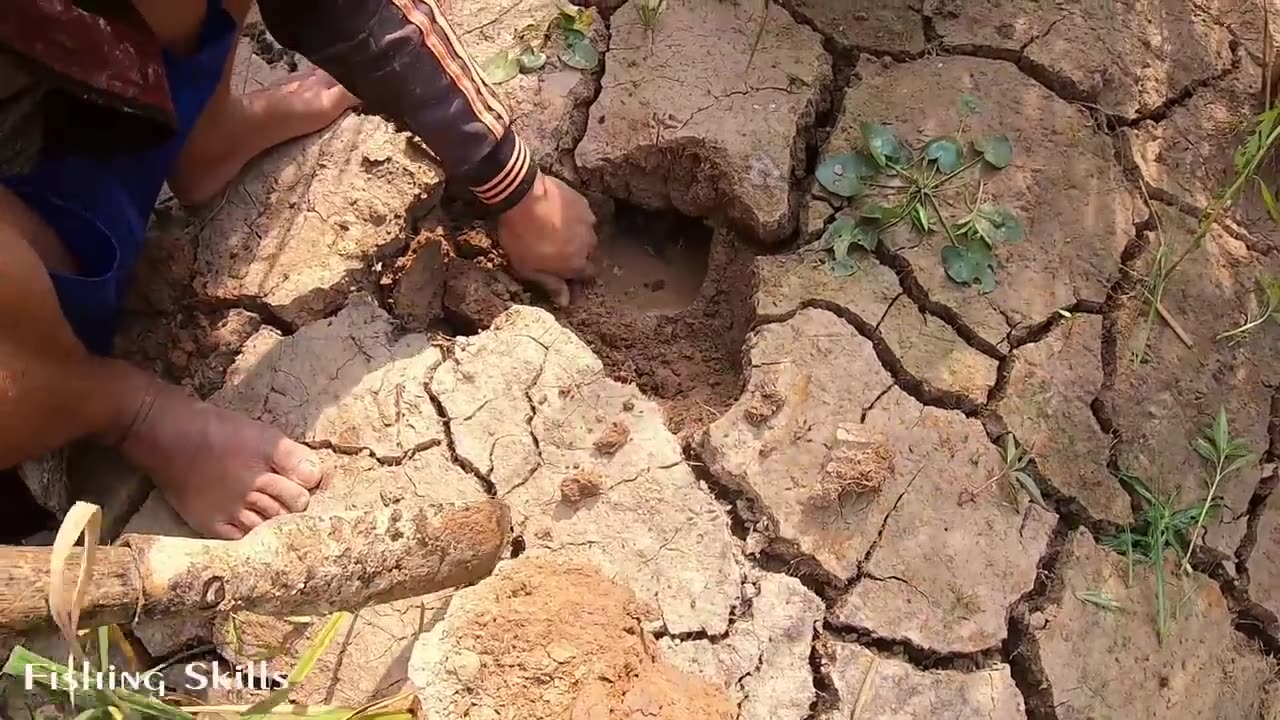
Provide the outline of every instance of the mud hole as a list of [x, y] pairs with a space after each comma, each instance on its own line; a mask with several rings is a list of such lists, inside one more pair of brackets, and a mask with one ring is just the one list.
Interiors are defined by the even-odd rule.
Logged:
[[[664, 407], [670, 429], [684, 438], [710, 423], [732, 404], [742, 389], [740, 350], [752, 322], [753, 252], [728, 232], [715, 230], [699, 221], [671, 212], [657, 212], [608, 201], [597, 204], [599, 245], [594, 259], [598, 277], [574, 287], [571, 307], [551, 311], [595, 350], [614, 379], [635, 384]], [[425, 236], [444, 234], [446, 260], [443, 320], [452, 332], [470, 335], [483, 329], [510, 304], [526, 303], [549, 307], [544, 298], [522, 288], [507, 272], [492, 231], [478, 222], [446, 221], [445, 226]], [[420, 239], [398, 278], [388, 283], [399, 287], [419, 268], [437, 261], [419, 259], [434, 246]], [[403, 321], [407, 314], [396, 308]]]

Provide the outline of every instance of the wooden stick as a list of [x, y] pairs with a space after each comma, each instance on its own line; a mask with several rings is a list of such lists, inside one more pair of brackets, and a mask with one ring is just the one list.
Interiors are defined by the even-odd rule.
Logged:
[[1175, 334], [1183, 343], [1188, 348], [1193, 347], [1193, 341], [1187, 334], [1180, 325], [1162, 305], [1160, 302], [1155, 302], [1155, 307], [1158, 312]]
[[[118, 545], [98, 548], [80, 616], [82, 626], [122, 623], [186, 612], [222, 612], [243, 608], [270, 615], [317, 615], [426, 594], [475, 582], [490, 574], [510, 543], [510, 511], [497, 499], [469, 503], [405, 504], [376, 510], [325, 514], [292, 514], [273, 519], [244, 538], [234, 542], [142, 535], [123, 535]], [[0, 631], [9, 632], [52, 627], [48, 605], [51, 548], [0, 547]], [[73, 585], [84, 549], [76, 548], [67, 559], [66, 582]]]

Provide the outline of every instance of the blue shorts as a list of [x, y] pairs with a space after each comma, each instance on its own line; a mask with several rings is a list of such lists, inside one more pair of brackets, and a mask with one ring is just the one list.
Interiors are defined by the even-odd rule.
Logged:
[[177, 117], [176, 133], [162, 145], [141, 152], [119, 155], [42, 157], [31, 171], [23, 175], [0, 178], [0, 184], [15, 193], [56, 232], [65, 247], [78, 264], [80, 276], [50, 274], [62, 311], [79, 338], [91, 352], [102, 355], [110, 354], [122, 303], [135, 264], [140, 255], [150, 214], [193, 126], [218, 87], [227, 58], [236, 39], [237, 24], [219, 0], [210, 0], [195, 53], [182, 57], [166, 51], [164, 57], [171, 98]]

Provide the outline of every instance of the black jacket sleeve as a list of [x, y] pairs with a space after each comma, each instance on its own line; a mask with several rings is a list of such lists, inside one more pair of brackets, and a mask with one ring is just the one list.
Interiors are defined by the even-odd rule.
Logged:
[[500, 213], [518, 203], [530, 190], [538, 172], [524, 143], [511, 128], [509, 112], [465, 49], [434, 0], [259, 0], [258, 5], [267, 29], [280, 44], [299, 53], [329, 73], [362, 101], [366, 108], [400, 122], [419, 137], [439, 159], [448, 175], [465, 183], [483, 204]]

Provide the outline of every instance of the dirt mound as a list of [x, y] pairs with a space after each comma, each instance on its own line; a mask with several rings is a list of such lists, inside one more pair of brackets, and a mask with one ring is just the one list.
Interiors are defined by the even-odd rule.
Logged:
[[[572, 306], [551, 311], [594, 349], [614, 379], [634, 384], [663, 405], [671, 430], [685, 437], [703, 427], [732, 403], [741, 386], [739, 364], [742, 341], [752, 321], [749, 296], [752, 284], [751, 253], [732, 233], [714, 233], [698, 222], [670, 213], [654, 213], [623, 204], [604, 203], [597, 211], [601, 244], [596, 257], [599, 273], [597, 280], [576, 287]], [[425, 241], [422, 260], [413, 260], [400, 279], [392, 298], [400, 298], [404, 280], [432, 273], [444, 286], [444, 318], [463, 330], [476, 331], [489, 327], [496, 317], [513, 305], [539, 302], [504, 271], [505, 263], [491, 229], [483, 225], [448, 221], [439, 226], [447, 248], [442, 262], [433, 240]], [[405, 303], [396, 302], [396, 315], [420, 328], [414, 309], [402, 313]]]
[[737, 716], [722, 692], [665, 664], [654, 639], [641, 628], [653, 615], [626, 588], [610, 580], [590, 566], [524, 557], [504, 565], [497, 574], [471, 589], [458, 592], [444, 621], [420, 639], [411, 659], [410, 674], [418, 687], [425, 720], [520, 718], [524, 720], [676, 720], [731, 720]]

